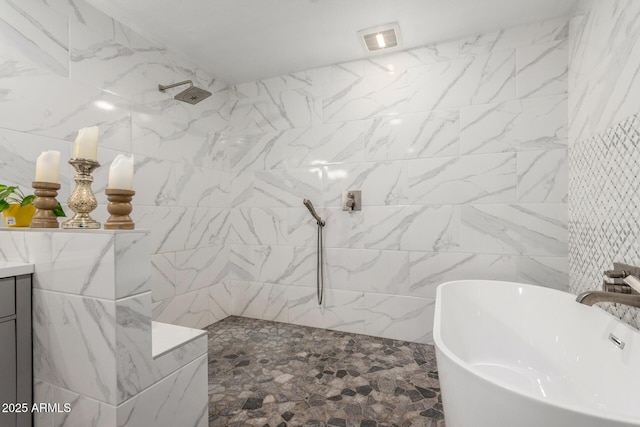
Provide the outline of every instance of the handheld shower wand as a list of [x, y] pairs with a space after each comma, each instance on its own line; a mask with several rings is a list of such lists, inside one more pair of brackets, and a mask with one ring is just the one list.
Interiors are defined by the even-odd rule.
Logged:
[[321, 219], [315, 210], [311, 201], [304, 198], [303, 203], [317, 223], [318, 238], [317, 239], [317, 294], [318, 304], [322, 305], [324, 291], [323, 270], [323, 241], [322, 230], [325, 225], [325, 221]]
[[307, 208], [316, 221], [317, 221], [318, 225], [323, 226], [325, 225], [325, 221], [320, 218], [320, 217], [315, 210], [313, 205], [311, 201], [309, 199], [305, 199], [304, 198], [303, 203]]

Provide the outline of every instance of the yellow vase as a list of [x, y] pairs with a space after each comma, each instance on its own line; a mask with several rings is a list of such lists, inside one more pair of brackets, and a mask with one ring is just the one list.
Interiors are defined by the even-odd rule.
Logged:
[[4, 221], [4, 225], [10, 227], [29, 227], [32, 219], [37, 209], [31, 204], [26, 205], [22, 207], [18, 204], [10, 204], [10, 207], [2, 212], [3, 217]]

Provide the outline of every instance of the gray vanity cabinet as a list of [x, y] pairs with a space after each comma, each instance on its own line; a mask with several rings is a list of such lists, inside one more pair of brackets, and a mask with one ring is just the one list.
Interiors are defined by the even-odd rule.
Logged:
[[32, 427], [32, 415], [30, 411], [33, 402], [32, 395], [32, 348], [31, 325], [31, 274], [0, 279], [0, 427]]

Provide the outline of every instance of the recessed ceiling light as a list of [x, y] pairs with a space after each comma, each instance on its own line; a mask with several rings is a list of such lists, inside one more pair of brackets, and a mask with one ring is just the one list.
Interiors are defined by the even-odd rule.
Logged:
[[381, 53], [396, 49], [400, 47], [400, 33], [398, 24], [394, 23], [374, 28], [370, 28], [365, 30], [359, 31], [358, 33], [364, 45], [365, 49], [368, 53]]

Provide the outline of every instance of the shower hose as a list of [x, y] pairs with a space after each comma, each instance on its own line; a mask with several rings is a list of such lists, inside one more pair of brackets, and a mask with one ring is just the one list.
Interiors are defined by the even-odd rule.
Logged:
[[317, 237], [317, 294], [318, 304], [322, 306], [324, 289], [323, 272], [323, 233], [324, 221], [318, 221], [317, 224], [318, 225], [317, 232], [318, 236]]

